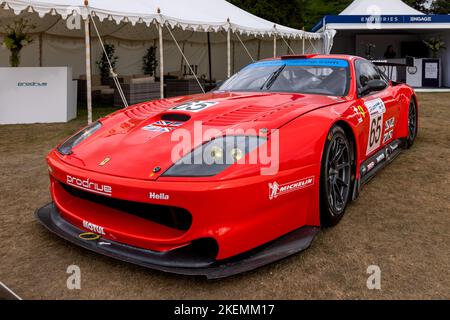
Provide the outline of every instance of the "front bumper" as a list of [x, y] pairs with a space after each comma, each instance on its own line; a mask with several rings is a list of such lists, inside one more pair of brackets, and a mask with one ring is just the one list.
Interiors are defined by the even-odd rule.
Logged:
[[[236, 256], [270, 242], [303, 226], [319, 226], [318, 203], [318, 189], [317, 184], [308, 188], [289, 193], [272, 200], [269, 197], [269, 184], [275, 181], [279, 183], [294, 181], [304, 177], [318, 176], [319, 167], [313, 166], [279, 172], [278, 176], [247, 176], [237, 179], [222, 181], [170, 181], [163, 179], [156, 181], [137, 180], [94, 172], [67, 164], [54, 152], [47, 158], [50, 171], [50, 189], [53, 201], [62, 218], [76, 228], [87, 231], [94, 231], [84, 225], [88, 223], [104, 228], [103, 238], [154, 252], [167, 252], [183, 247], [202, 239], [212, 239], [216, 241], [218, 248], [216, 259], [223, 260]], [[181, 230], [150, 221], [128, 211], [129, 207], [119, 208], [113, 202], [109, 205], [72, 195], [64, 187], [69, 185], [72, 178], [92, 184], [92, 189], [83, 191], [97, 194], [98, 189], [103, 190], [104, 186], [108, 186], [111, 193], [103, 198], [120, 201], [142, 204], [184, 209], [192, 216], [190, 228]], [[166, 195], [166, 198], [150, 199], [149, 194]]]
[[217, 279], [229, 277], [261, 267], [302, 251], [308, 248], [319, 230], [317, 227], [303, 227], [267, 244], [235, 257], [220, 262], [208, 257], [197, 256], [190, 246], [163, 252], [157, 252], [139, 248], [104, 239], [92, 241], [83, 240], [79, 235], [85, 232], [63, 219], [55, 205], [51, 203], [36, 211], [36, 219], [49, 230], [59, 236], [79, 246], [103, 255], [148, 268], [176, 274], [196, 276], [205, 276], [209, 279]]

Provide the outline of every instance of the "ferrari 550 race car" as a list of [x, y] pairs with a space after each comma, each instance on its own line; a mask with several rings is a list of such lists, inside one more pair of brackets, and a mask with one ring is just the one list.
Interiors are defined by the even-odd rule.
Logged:
[[413, 89], [406, 85], [390, 81], [374, 64], [362, 58], [343, 55], [310, 55], [306, 56], [284, 56], [252, 63], [210, 93], [148, 102], [123, 109], [86, 127], [51, 151], [47, 158], [53, 202], [36, 212], [37, 219], [52, 232], [80, 246], [108, 256], [147, 267], [173, 273], [221, 278], [247, 271], [278, 260], [308, 248], [320, 228], [336, 225], [343, 216], [349, 202], [356, 199], [363, 185], [397, 156], [402, 149], [411, 147], [418, 133], [418, 101]]

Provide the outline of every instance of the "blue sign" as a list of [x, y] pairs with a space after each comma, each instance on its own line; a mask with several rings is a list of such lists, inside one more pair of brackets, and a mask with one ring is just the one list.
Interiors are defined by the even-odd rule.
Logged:
[[393, 24], [408, 24], [415, 23], [419, 24], [438, 23], [450, 23], [450, 15], [383, 15], [379, 16], [361, 15], [363, 16], [355, 15], [338, 15], [336, 16], [325, 16], [317, 25], [313, 27], [312, 31], [315, 32], [321, 29], [324, 25], [331, 24], [353, 24], [370, 23]]

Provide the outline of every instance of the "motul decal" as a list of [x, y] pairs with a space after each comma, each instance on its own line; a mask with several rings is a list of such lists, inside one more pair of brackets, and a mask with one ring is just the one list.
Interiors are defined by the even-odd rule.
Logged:
[[300, 180], [280, 185], [277, 182], [269, 183], [269, 199], [271, 200], [275, 199], [280, 196], [286, 194], [306, 188], [314, 185], [315, 179], [315, 177], [310, 177]]

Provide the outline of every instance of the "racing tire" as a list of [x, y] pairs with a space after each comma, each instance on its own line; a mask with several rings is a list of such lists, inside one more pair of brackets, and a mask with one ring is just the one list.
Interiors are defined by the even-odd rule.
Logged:
[[418, 133], [418, 118], [417, 107], [414, 98], [411, 98], [411, 100], [408, 111], [408, 137], [406, 141], [406, 145], [407, 149], [411, 148], [413, 145], [417, 137]]
[[325, 144], [321, 168], [320, 199], [320, 203], [321, 223], [322, 227], [330, 227], [338, 224], [344, 214], [351, 197], [352, 175], [352, 162], [351, 145], [343, 129], [339, 126], [334, 126], [329, 133]]

